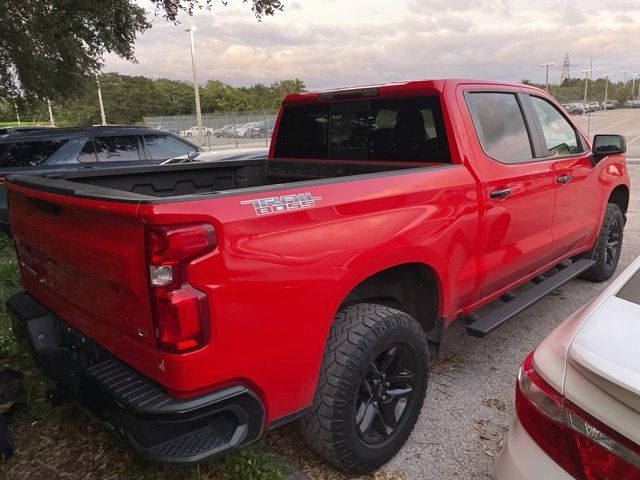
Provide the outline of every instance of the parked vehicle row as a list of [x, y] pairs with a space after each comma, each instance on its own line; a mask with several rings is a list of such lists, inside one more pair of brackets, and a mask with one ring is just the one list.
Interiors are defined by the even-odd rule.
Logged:
[[[10, 176], [5, 182], [10, 194], [10, 217], [25, 291], [12, 296], [6, 304], [17, 337], [29, 345], [38, 365], [71, 395], [85, 405], [141, 457], [163, 463], [197, 463], [258, 439], [264, 431], [298, 419], [310, 447], [340, 469], [356, 473], [371, 472], [395, 455], [409, 436], [421, 411], [428, 380], [429, 356], [438, 352], [444, 329], [458, 318], [473, 337], [486, 335], [532, 303], [576, 276], [603, 282], [613, 275], [620, 255], [630, 187], [624, 155], [627, 143], [619, 134], [596, 135], [591, 143], [559, 104], [545, 92], [527, 85], [471, 80], [436, 80], [288, 95], [283, 101], [268, 158], [200, 162], [192, 161], [116, 169]], [[541, 397], [537, 389], [557, 400], [536, 378], [522, 387], [534, 400]], [[498, 298], [504, 302], [482, 317], [476, 312]], [[529, 425], [549, 426], [534, 415]], [[615, 438], [633, 453], [634, 445]], [[556, 427], [558, 442], [567, 431]]]
[[[213, 136], [217, 138], [269, 138], [272, 134], [274, 125], [272, 120], [250, 122], [243, 124], [229, 124], [217, 129], [207, 127], [203, 127], [203, 135], [207, 137]], [[179, 135], [189, 138], [199, 136], [198, 127], [194, 126], [189, 129], [181, 131]]]
[[[586, 103], [578, 102], [562, 103], [563, 106], [567, 112], [573, 115], [581, 115], [602, 110], [610, 110], [619, 108], [619, 103], [615, 100], [606, 100], [608, 101], [598, 102], [595, 101]], [[640, 100], [627, 100], [624, 105], [627, 108], [640, 108]]]
[[595, 112], [601, 110], [610, 110], [614, 109], [618, 107], [618, 102], [614, 100], [609, 100], [601, 102], [594, 101], [586, 103], [580, 102], [576, 102], [564, 103], [563, 106], [567, 112], [573, 115], [580, 115], [588, 113]]

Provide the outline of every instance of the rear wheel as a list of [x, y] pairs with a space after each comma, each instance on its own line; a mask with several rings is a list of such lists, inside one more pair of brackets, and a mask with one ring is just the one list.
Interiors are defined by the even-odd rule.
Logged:
[[422, 406], [427, 384], [428, 370], [427, 339], [422, 329], [412, 317], [395, 309], [373, 304], [358, 304], [343, 309], [336, 315], [328, 338], [313, 405], [301, 422], [303, 432], [310, 446], [328, 461], [344, 471], [355, 473], [371, 472], [392, 458], [403, 445], [413, 429]]
[[596, 263], [591, 268], [581, 275], [582, 278], [596, 282], [602, 282], [608, 280], [612, 276], [616, 269], [620, 256], [623, 240], [624, 217], [619, 205], [608, 203], [601, 228], [596, 239], [596, 242], [592, 250], [585, 256], [593, 259]]

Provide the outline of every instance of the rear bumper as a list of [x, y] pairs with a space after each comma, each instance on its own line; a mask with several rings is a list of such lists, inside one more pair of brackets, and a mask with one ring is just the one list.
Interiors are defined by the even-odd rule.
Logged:
[[497, 480], [573, 480], [572, 476], [550, 458], [533, 440], [525, 430], [516, 416], [513, 421], [506, 441], [495, 467], [495, 475]]
[[22, 292], [10, 297], [6, 305], [17, 338], [30, 349], [38, 366], [73, 398], [77, 400], [104, 422], [105, 426], [141, 456], [153, 462], [188, 464], [197, 463], [222, 454], [240, 445], [253, 441], [261, 435], [264, 422], [264, 407], [256, 395], [242, 385], [236, 385], [195, 397], [183, 399], [169, 396], [161, 386], [130, 367], [49, 311], [27, 294]]

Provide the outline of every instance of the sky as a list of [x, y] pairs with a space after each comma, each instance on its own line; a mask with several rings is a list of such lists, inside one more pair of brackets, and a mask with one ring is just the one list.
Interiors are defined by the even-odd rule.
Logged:
[[[550, 68], [551, 82], [559, 82], [565, 51], [569, 51], [572, 76], [584, 76], [581, 72], [593, 62], [593, 78], [609, 73], [612, 81], [623, 80], [623, 70], [640, 74], [640, 0], [293, 0], [284, 0], [285, 10], [258, 22], [242, 0], [230, 0], [225, 8], [220, 0], [213, 0], [211, 10], [196, 10], [193, 16], [182, 15], [177, 26], [148, 10], [154, 26], [136, 39], [135, 50], [138, 63], [131, 63], [111, 55], [106, 55], [104, 71], [186, 80], [192, 79], [188, 26], [195, 25], [196, 61], [199, 84], [214, 78], [238, 87], [292, 78], [303, 79], [309, 90], [425, 78], [463, 77], [518, 81], [525, 79], [542, 82], [545, 76], [541, 63], [554, 62], [557, 66]], [[148, 7], [150, 2], [137, 0], [141, 6]]]

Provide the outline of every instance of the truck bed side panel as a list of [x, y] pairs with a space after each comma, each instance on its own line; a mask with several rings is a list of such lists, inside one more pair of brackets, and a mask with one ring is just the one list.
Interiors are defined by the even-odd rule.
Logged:
[[[190, 221], [208, 221], [216, 226], [219, 250], [189, 265], [189, 284], [207, 293], [212, 314], [211, 338], [208, 347], [180, 358], [161, 351], [159, 355], [165, 366], [164, 383], [177, 393], [237, 378], [261, 392], [267, 407], [267, 418], [272, 419], [295, 411], [311, 403], [326, 337], [334, 315], [349, 291], [360, 282], [378, 271], [400, 264], [417, 262], [429, 265], [436, 273], [440, 286], [440, 313], [446, 315], [473, 300], [480, 290], [479, 259], [477, 252], [479, 223], [476, 184], [468, 170], [458, 164], [382, 174], [364, 179], [333, 180], [274, 187], [271, 191], [246, 192], [190, 202], [141, 205], [139, 213], [143, 222], [163, 224]], [[305, 206], [278, 211], [272, 207], [289, 195], [314, 199]], [[201, 365], [214, 365], [205, 370]]]

